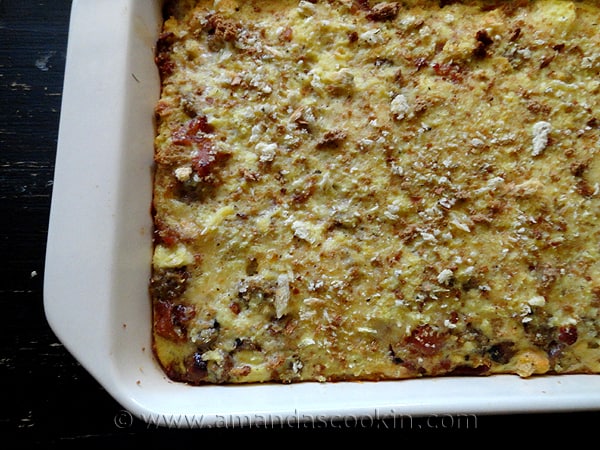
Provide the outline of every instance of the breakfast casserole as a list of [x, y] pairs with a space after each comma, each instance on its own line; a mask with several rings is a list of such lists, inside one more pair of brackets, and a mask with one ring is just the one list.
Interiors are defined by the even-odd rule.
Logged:
[[595, 1], [535, 0], [407, 0], [394, 2], [367, 0], [167, 0], [164, 7], [165, 21], [154, 53], [161, 80], [160, 98], [156, 106], [155, 167], [152, 213], [155, 227], [150, 292], [153, 308], [153, 351], [168, 379], [191, 384], [369, 380], [373, 381], [449, 375], [481, 376], [502, 373], [528, 377], [533, 375], [600, 372], [600, 35], [600, 3]]

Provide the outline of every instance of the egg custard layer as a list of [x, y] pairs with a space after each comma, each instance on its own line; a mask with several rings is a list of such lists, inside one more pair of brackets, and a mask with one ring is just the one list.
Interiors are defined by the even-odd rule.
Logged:
[[164, 26], [156, 47], [156, 63], [161, 75], [161, 96], [156, 106], [155, 171], [153, 207], [155, 234], [150, 291], [153, 307], [153, 343], [155, 355], [169, 378], [191, 384], [403, 379], [427, 376], [455, 375], [597, 373], [600, 367], [600, 5], [594, 1], [534, 0], [501, 1], [413, 0], [382, 2], [365, 0], [177, 1], [167, 1]]

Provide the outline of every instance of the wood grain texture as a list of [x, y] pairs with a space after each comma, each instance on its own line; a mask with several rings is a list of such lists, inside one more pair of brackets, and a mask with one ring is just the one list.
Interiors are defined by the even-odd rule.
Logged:
[[43, 284], [45, 249], [51, 198], [68, 30], [68, 21], [71, 1], [0, 1], [0, 253], [3, 263], [0, 273], [0, 302], [2, 322], [0, 329], [0, 378], [4, 389], [0, 407], [0, 427], [13, 434], [24, 444], [45, 443], [89, 435], [89, 419], [78, 413], [88, 406], [81, 401], [83, 392], [94, 404], [102, 405], [94, 394], [103, 399], [106, 411], [106, 425], [102, 431], [115, 432], [111, 411], [118, 407], [69, 354], [48, 327], [43, 310]]
[[[54, 172], [71, 0], [32, 1], [28, 0], [0, 0], [0, 255], [3, 259], [0, 276], [0, 437], [14, 440], [9, 448], [122, 447], [132, 444], [175, 447], [184, 444], [205, 445], [208, 439], [230, 444], [272, 441], [284, 445], [305, 436], [311, 441], [324, 437], [323, 430], [298, 426], [285, 429], [250, 429], [176, 430], [160, 429], [137, 420], [118, 422], [125, 412], [79, 364], [57, 339], [47, 324], [43, 309], [43, 291], [44, 261]], [[477, 428], [461, 429], [447, 426], [451, 422], [421, 418], [403, 422], [401, 426], [391, 427], [389, 422], [364, 422], [352, 431], [344, 421], [333, 423], [328, 427], [339, 444], [347, 435], [353, 440], [369, 431], [385, 432], [394, 437], [395, 446], [417, 440], [422, 445], [428, 442], [432, 430], [434, 438], [441, 437], [446, 441], [452, 436], [507, 436], [512, 430], [523, 429], [536, 438], [555, 429], [568, 428], [569, 435], [582, 437], [588, 431], [594, 431], [587, 424], [600, 418], [598, 411], [588, 413], [478, 417]], [[366, 434], [366, 438], [372, 441], [374, 434]], [[339, 433], [344, 429], [354, 433]]]

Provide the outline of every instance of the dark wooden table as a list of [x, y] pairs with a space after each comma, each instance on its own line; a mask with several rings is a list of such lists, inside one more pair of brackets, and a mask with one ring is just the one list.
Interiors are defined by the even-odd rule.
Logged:
[[262, 438], [281, 445], [290, 445], [300, 431], [312, 439], [332, 432], [338, 437], [350, 435], [354, 438], [358, 432], [392, 432], [397, 446], [416, 438], [423, 443], [429, 435], [448, 437], [458, 434], [462, 437], [489, 436], [482, 444], [509, 442], [507, 438], [520, 430], [535, 438], [539, 432], [549, 436], [573, 435], [596, 428], [589, 424], [600, 421], [600, 413], [596, 411], [553, 414], [481, 416], [467, 424], [447, 417], [445, 421], [419, 418], [390, 426], [389, 422], [374, 422], [350, 429], [343, 423], [336, 423], [324, 428], [297, 427], [270, 429], [167, 430], [153, 427], [129, 417], [122, 409], [64, 348], [51, 331], [44, 316], [43, 303], [44, 262], [59, 122], [71, 0], [0, 0], [0, 256], [2, 263], [0, 274], [0, 429], [3, 448], [8, 438], [16, 438], [15, 447], [50, 446], [115, 446], [137, 443], [167, 444], [169, 440], [194, 442], [203, 446], [209, 438], [232, 444]]

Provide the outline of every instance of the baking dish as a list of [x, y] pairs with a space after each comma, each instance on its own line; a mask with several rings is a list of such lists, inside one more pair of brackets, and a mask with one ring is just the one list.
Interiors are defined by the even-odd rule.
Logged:
[[450, 377], [379, 382], [272, 384], [233, 386], [190, 386], [168, 380], [152, 356], [151, 343], [151, 319], [147, 285], [150, 270], [152, 230], [150, 213], [154, 124], [152, 111], [159, 94], [159, 79], [152, 55], [162, 19], [160, 1], [106, 0], [102, 2], [74, 0], [72, 10], [45, 269], [44, 304], [48, 322], [59, 339], [72, 354], [127, 411], [144, 421], [180, 427], [250, 426], [303, 423], [318, 425], [336, 422], [355, 424], [378, 419], [414, 416], [488, 414], [588, 410], [600, 407], [600, 375], [545, 376], [522, 379], [516, 376]]

